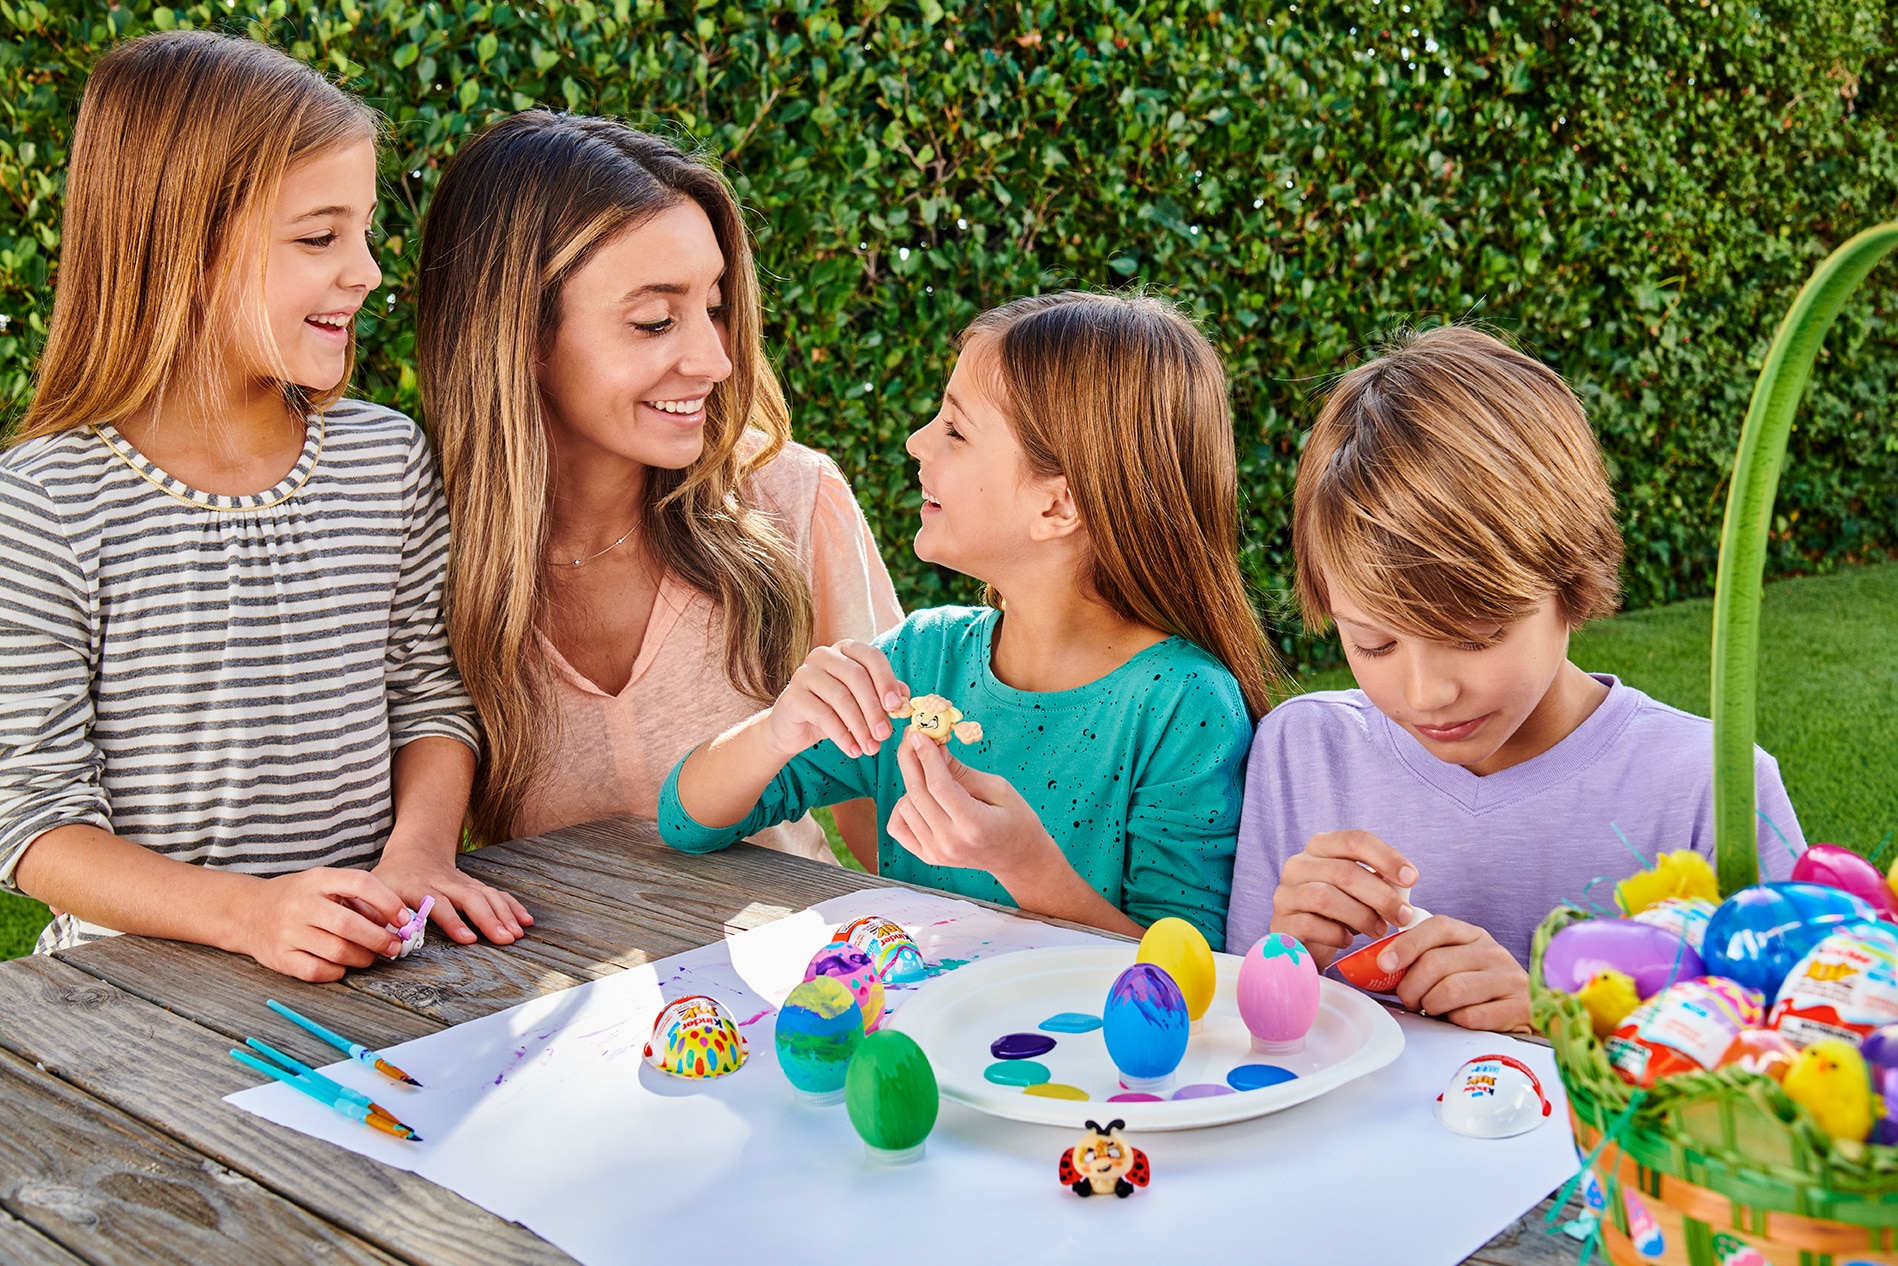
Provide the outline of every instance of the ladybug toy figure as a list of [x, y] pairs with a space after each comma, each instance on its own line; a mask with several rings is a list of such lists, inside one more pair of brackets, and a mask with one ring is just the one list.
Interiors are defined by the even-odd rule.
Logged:
[[1125, 1122], [1117, 1118], [1104, 1127], [1091, 1120], [1085, 1122], [1088, 1132], [1079, 1143], [1061, 1156], [1059, 1167], [1060, 1181], [1082, 1197], [1111, 1194], [1121, 1198], [1131, 1195], [1136, 1187], [1146, 1187], [1150, 1180], [1150, 1167], [1145, 1153], [1127, 1144], [1120, 1134]]

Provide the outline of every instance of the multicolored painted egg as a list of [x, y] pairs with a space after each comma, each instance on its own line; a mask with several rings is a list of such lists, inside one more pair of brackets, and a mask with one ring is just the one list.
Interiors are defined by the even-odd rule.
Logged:
[[1708, 925], [1701, 953], [1707, 973], [1733, 980], [1775, 999], [1787, 973], [1822, 939], [1845, 924], [1876, 919], [1876, 910], [1863, 899], [1840, 889], [1809, 883], [1777, 882], [1755, 885], [1736, 892], [1717, 908]]
[[832, 940], [847, 943], [861, 950], [869, 956], [886, 985], [919, 983], [928, 977], [927, 965], [912, 938], [899, 924], [881, 916], [867, 916], [853, 921], [838, 929]]
[[643, 1056], [656, 1068], [676, 1076], [691, 1079], [711, 1079], [734, 1072], [745, 1063], [749, 1048], [735, 1020], [723, 1005], [709, 996], [693, 995], [672, 1000], [657, 1015]]
[[1637, 919], [1602, 918], [1573, 923], [1554, 934], [1545, 948], [1542, 965], [1547, 986], [1567, 993], [1577, 993], [1601, 972], [1614, 969], [1632, 978], [1637, 992], [1644, 1000], [1671, 984], [1706, 974], [1701, 958], [1679, 932]]
[[1281, 1055], [1302, 1049], [1305, 1037], [1314, 1023], [1320, 1007], [1320, 980], [1313, 957], [1298, 939], [1282, 933], [1269, 933], [1248, 949], [1240, 968], [1237, 986], [1237, 1002], [1240, 1015], [1252, 1035], [1253, 1051]]
[[897, 1030], [883, 1030], [866, 1037], [850, 1062], [845, 1081], [845, 1105], [852, 1125], [865, 1141], [870, 1158], [885, 1163], [901, 1163], [921, 1158], [924, 1143], [936, 1120], [940, 1104], [938, 1084], [926, 1055], [912, 1037]]
[[1888, 921], [1898, 919], [1898, 904], [1884, 876], [1864, 857], [1850, 849], [1829, 843], [1811, 844], [1795, 861], [1791, 871], [1792, 880], [1823, 885], [1846, 891], [1863, 899], [1873, 906], [1880, 916]]
[[865, 1039], [863, 1013], [856, 999], [843, 983], [825, 975], [796, 985], [778, 1011], [774, 1042], [780, 1068], [795, 1090], [806, 1096], [830, 1103], [841, 1099], [849, 1063]]
[[1473, 1058], [1462, 1065], [1437, 1100], [1435, 1114], [1439, 1121], [1452, 1131], [1472, 1138], [1493, 1139], [1512, 1137], [1533, 1130], [1551, 1115], [1553, 1109], [1534, 1072], [1527, 1064], [1507, 1055], [1493, 1054]]
[[1190, 1018], [1184, 996], [1173, 978], [1158, 965], [1137, 962], [1119, 975], [1111, 986], [1102, 1012], [1103, 1034], [1106, 1047], [1127, 1089], [1151, 1091], [1170, 1082], [1187, 1049], [1190, 1038]]
[[821, 976], [834, 978], [847, 987], [855, 998], [862, 1012], [865, 1031], [875, 1031], [882, 1019], [886, 1003], [886, 995], [883, 983], [869, 955], [847, 942], [834, 941], [821, 948], [807, 966], [803, 979], [808, 982]]
[[1648, 1258], [1658, 1258], [1665, 1252], [1666, 1246], [1665, 1236], [1658, 1222], [1638, 1195], [1626, 1187], [1622, 1187], [1623, 1208], [1629, 1224], [1629, 1237], [1634, 1243], [1637, 1253]]
[[1150, 926], [1140, 941], [1135, 961], [1156, 964], [1170, 975], [1185, 999], [1191, 1021], [1198, 1022], [1205, 1015], [1213, 999], [1216, 982], [1216, 972], [1211, 948], [1203, 934], [1191, 922], [1175, 917], [1164, 917]]

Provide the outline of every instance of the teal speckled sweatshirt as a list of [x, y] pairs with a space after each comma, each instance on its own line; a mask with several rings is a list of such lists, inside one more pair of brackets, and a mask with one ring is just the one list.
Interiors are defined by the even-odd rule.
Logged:
[[[951, 745], [952, 753], [973, 768], [1005, 777], [1030, 804], [1077, 872], [1109, 901], [1143, 925], [1172, 914], [1194, 923], [1215, 947], [1223, 944], [1244, 770], [1252, 729], [1238, 683], [1216, 658], [1183, 638], [1169, 638], [1135, 655], [1114, 672], [1088, 685], [1060, 692], [1027, 692], [1004, 685], [990, 670], [992, 639], [1001, 613], [995, 609], [946, 607], [917, 612], [877, 642], [913, 695], [943, 694], [984, 731], [981, 743]], [[788, 762], [744, 821], [724, 829], [708, 829], [687, 815], [678, 799], [676, 766], [662, 787], [658, 817], [665, 841], [684, 852], [712, 852], [772, 824], [794, 819], [815, 806], [874, 796], [881, 825], [904, 792], [895, 742], [883, 742], [877, 755], [851, 759], [826, 740]], [[878, 855], [882, 875], [941, 890], [1013, 905], [1006, 891], [988, 872], [925, 865], [879, 828]]]

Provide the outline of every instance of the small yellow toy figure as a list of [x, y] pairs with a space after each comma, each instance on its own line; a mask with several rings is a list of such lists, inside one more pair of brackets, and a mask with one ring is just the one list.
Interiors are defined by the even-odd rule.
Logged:
[[1659, 853], [1654, 867], [1637, 872], [1616, 886], [1615, 895], [1624, 915], [1633, 916], [1663, 900], [1671, 898], [1701, 898], [1717, 904], [1720, 900], [1718, 886], [1712, 867], [1706, 858], [1687, 848], [1668, 853]]
[[1639, 1004], [1640, 998], [1632, 978], [1626, 974], [1612, 969], [1606, 969], [1593, 976], [1576, 994], [1591, 1016], [1593, 1030], [1598, 1038], [1607, 1038]]
[[1857, 1049], [1839, 1038], [1823, 1038], [1801, 1051], [1782, 1081], [1787, 1096], [1807, 1110], [1821, 1128], [1836, 1139], [1851, 1143], [1862, 1143], [1872, 1130], [1878, 1106], [1871, 1089], [1867, 1065]]
[[930, 694], [910, 699], [904, 709], [889, 713], [892, 718], [910, 718], [909, 731], [920, 733], [946, 747], [952, 737], [965, 744], [981, 742], [983, 735], [981, 724], [963, 720], [963, 715], [950, 700], [940, 695]]

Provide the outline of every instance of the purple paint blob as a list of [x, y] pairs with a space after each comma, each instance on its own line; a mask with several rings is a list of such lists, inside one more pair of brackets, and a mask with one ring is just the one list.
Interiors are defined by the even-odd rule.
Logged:
[[1185, 1086], [1174, 1092], [1172, 1096], [1173, 1100], [1188, 1100], [1214, 1097], [1235, 1094], [1233, 1088], [1229, 1086], [1209, 1083], [1198, 1083]]
[[1012, 1033], [994, 1040], [990, 1046], [991, 1056], [998, 1060], [1029, 1059], [1042, 1055], [1055, 1048], [1056, 1040], [1041, 1033]]
[[1109, 1097], [1108, 1102], [1163, 1102], [1162, 1096], [1141, 1092], [1123, 1092]]
[[1064, 1012], [1052, 1016], [1041, 1022], [1037, 1027], [1045, 1031], [1070, 1034], [1078, 1034], [1102, 1028], [1102, 1020], [1099, 1016], [1074, 1012]]
[[1244, 1091], [1268, 1087], [1296, 1079], [1297, 1075], [1289, 1070], [1275, 1065], [1263, 1064], [1246, 1064], [1234, 1068], [1227, 1076], [1227, 1082], [1235, 1090]]

